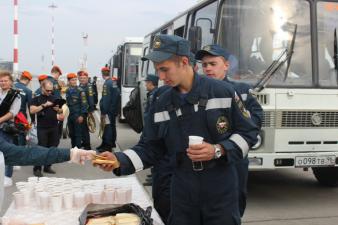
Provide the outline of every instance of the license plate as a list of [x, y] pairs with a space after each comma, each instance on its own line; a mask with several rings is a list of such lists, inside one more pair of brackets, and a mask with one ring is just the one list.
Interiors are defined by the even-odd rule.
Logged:
[[334, 155], [331, 155], [327, 156], [296, 156], [295, 159], [295, 167], [307, 167], [324, 166], [334, 166], [335, 164], [336, 157]]

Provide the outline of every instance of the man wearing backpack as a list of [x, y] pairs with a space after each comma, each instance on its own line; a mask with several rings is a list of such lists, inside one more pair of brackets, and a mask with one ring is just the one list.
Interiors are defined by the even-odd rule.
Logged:
[[[18, 113], [20, 109], [21, 103], [21, 99], [19, 91], [13, 89], [13, 78], [9, 72], [0, 72], [0, 130], [0, 136], [6, 141], [13, 144], [13, 134], [9, 132], [11, 132], [11, 128], [13, 124], [13, 119]], [[6, 166], [5, 173], [5, 178], [4, 182], [6, 187], [12, 186], [12, 182], [13, 166]]]

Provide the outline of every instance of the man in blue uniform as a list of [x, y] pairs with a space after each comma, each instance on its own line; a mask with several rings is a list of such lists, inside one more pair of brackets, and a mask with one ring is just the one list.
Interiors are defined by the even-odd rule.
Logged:
[[[119, 161], [112, 165], [105, 164], [100, 167], [106, 170], [113, 170], [117, 174], [131, 174], [155, 164], [164, 157], [168, 156], [173, 167], [173, 174], [171, 180], [171, 211], [168, 223], [172, 225], [199, 225], [240, 224], [240, 218], [238, 206], [238, 180], [235, 163], [243, 158], [249, 149], [257, 140], [258, 129], [253, 123], [245, 108], [241, 107], [242, 103], [231, 86], [225, 83], [195, 74], [189, 60], [190, 50], [189, 42], [181, 37], [170, 35], [159, 35], [154, 38], [153, 51], [142, 59], [153, 61], [158, 77], [171, 87], [159, 96], [154, 96], [155, 101], [150, 105], [149, 114], [145, 123], [146, 146], [138, 149], [131, 149], [113, 154], [107, 152], [102, 154], [110, 159]], [[192, 135], [200, 136], [204, 138], [203, 144], [188, 145], [188, 137]], [[202, 161], [203, 169], [199, 171], [193, 170], [192, 161]]]
[[[227, 51], [217, 44], [204, 46], [201, 51], [200, 49], [196, 54], [196, 59], [201, 61], [204, 74], [208, 76], [218, 80], [222, 80], [232, 85], [237, 93], [241, 96], [243, 102], [245, 107], [250, 113], [252, 119], [259, 129], [261, 128], [263, 114], [263, 110], [259, 103], [257, 102], [256, 98], [252, 96], [250, 91], [251, 89], [250, 85], [244, 83], [228, 81], [227, 74], [230, 67], [230, 63], [229, 59], [231, 55]], [[243, 216], [246, 206], [247, 189], [248, 169], [248, 158], [246, 157], [237, 163], [237, 169], [239, 177], [239, 207], [241, 216]]]
[[68, 124], [69, 134], [71, 138], [71, 143], [72, 147], [76, 147], [80, 148], [81, 147], [83, 127], [82, 127], [86, 116], [88, 112], [88, 107], [87, 100], [85, 92], [81, 88], [77, 86], [77, 75], [73, 73], [69, 73], [67, 76], [69, 87], [66, 92], [66, 101], [69, 108]]
[[[145, 84], [147, 92], [147, 102], [146, 100], [145, 110], [144, 114], [147, 114], [149, 110], [150, 104], [152, 100], [153, 95], [156, 90], [158, 86], [158, 77], [152, 74], [148, 74], [145, 80]], [[142, 184], [145, 186], [151, 186], [152, 184], [152, 179], [153, 169], [152, 167], [151, 172], [148, 176], [145, 183]]]
[[97, 76], [94, 76], [92, 83], [91, 83], [93, 88], [94, 102], [94, 107], [96, 111], [96, 106], [98, 102], [98, 97], [97, 82]]
[[112, 148], [116, 148], [116, 118], [118, 111], [119, 105], [120, 93], [118, 88], [116, 84], [110, 76], [110, 70], [107, 66], [101, 69], [102, 77], [105, 80], [102, 89], [102, 96], [100, 100], [101, 120], [101, 124], [105, 124], [103, 133], [102, 137], [102, 141], [101, 145], [97, 147], [97, 150], [101, 152], [106, 151], [112, 151]]
[[[21, 74], [20, 78], [14, 83], [14, 87], [18, 90], [20, 91], [21, 101], [21, 103], [20, 112], [24, 114], [27, 119], [27, 110], [29, 110], [29, 106], [31, 102], [32, 98], [32, 91], [27, 87], [30, 82], [32, 79], [32, 75], [27, 71], [23, 71]], [[24, 133], [20, 133], [17, 137], [17, 139], [16, 141], [18, 145], [25, 145], [26, 143], [25, 135]]]
[[89, 82], [88, 73], [85, 71], [80, 71], [77, 73], [80, 85], [79, 85], [81, 89], [85, 92], [87, 101], [88, 109], [87, 108], [88, 113], [84, 115], [84, 120], [82, 126], [82, 144], [81, 144], [83, 148], [88, 150], [91, 149], [90, 138], [89, 130], [87, 122], [88, 114], [92, 114], [94, 112], [95, 108], [93, 92], [93, 88]]

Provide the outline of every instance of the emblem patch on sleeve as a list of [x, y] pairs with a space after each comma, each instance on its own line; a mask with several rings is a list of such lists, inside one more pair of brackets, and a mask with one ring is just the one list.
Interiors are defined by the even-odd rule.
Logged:
[[250, 118], [250, 113], [245, 107], [242, 101], [238, 96], [236, 93], [235, 98], [235, 102], [237, 105], [243, 116], [247, 118]]
[[229, 128], [229, 122], [227, 118], [223, 116], [222, 116], [218, 118], [216, 123], [216, 127], [219, 134], [224, 134]]

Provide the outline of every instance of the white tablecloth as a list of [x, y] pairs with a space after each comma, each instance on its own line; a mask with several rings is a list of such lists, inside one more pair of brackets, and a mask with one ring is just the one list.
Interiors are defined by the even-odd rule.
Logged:
[[[77, 209], [66, 210], [62, 210], [58, 212], [54, 212], [50, 209], [48, 210], [44, 210], [40, 209], [34, 204], [31, 206], [18, 209], [14, 208], [14, 203], [12, 203], [6, 212], [3, 218], [15, 218], [26, 222], [31, 224], [36, 223], [44, 223], [47, 225], [78, 225], [79, 223], [78, 219], [85, 207]], [[127, 176], [127, 177], [107, 179], [93, 180], [88, 180], [88, 182], [102, 183], [107, 184], [116, 184], [117, 187], [126, 188], [132, 188], [132, 202], [140, 206], [145, 209], [149, 206], [153, 206], [152, 201], [148, 194], [138, 180], [135, 175]], [[152, 217], [154, 220], [154, 225], [164, 225], [155, 209], [153, 207], [152, 213]]]

